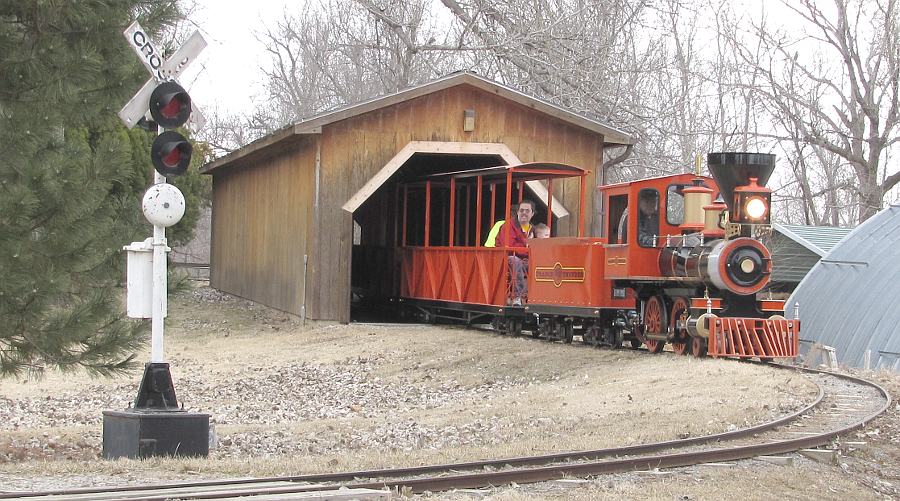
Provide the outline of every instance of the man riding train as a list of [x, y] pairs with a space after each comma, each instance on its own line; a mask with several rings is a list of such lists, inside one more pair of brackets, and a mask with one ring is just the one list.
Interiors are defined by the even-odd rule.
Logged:
[[523, 298], [527, 297], [527, 272], [528, 266], [527, 239], [534, 236], [531, 221], [537, 205], [530, 199], [523, 199], [519, 204], [515, 218], [510, 218], [499, 227], [496, 239], [496, 247], [510, 247], [523, 249], [508, 256], [508, 260], [512, 277], [512, 305], [517, 306], [522, 304]]

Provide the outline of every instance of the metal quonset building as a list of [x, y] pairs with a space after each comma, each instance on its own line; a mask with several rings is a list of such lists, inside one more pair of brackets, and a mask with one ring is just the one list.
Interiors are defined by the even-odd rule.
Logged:
[[808, 351], [814, 342], [834, 347], [839, 364], [863, 368], [867, 350], [870, 354], [871, 368], [889, 368], [900, 372], [900, 269], [900, 206], [895, 205], [881, 211], [850, 232], [823, 258], [816, 264], [790, 297], [786, 306], [787, 315], [793, 316], [794, 306], [799, 304], [799, 315], [802, 322], [801, 335], [801, 351]]
[[[200, 171], [213, 176], [210, 277], [212, 287], [310, 319], [349, 321], [352, 283], [379, 280], [381, 271], [395, 265], [386, 251], [382, 260], [356, 260], [358, 254], [378, 257], [378, 250], [389, 250], [396, 239], [401, 201], [397, 188], [400, 181], [443, 172], [538, 161], [566, 163], [589, 170], [588, 186], [597, 186], [609, 148], [615, 155], [634, 141], [622, 131], [479, 76], [464, 71], [393, 94], [316, 116], [283, 128], [204, 166]], [[553, 214], [560, 219], [554, 224], [560, 236], [572, 235], [579, 214], [568, 214], [567, 207], [579, 207], [580, 188], [577, 179], [553, 184]], [[530, 180], [528, 186], [536, 200], [546, 200], [546, 187]], [[588, 200], [588, 225], [600, 224], [593, 200]]]

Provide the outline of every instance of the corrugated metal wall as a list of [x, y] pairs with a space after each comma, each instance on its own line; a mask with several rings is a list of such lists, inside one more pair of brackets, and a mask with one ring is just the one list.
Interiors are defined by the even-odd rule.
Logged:
[[839, 363], [855, 367], [862, 367], [867, 349], [871, 354], [871, 367], [900, 368], [900, 257], [900, 207], [892, 206], [875, 215], [852, 231], [819, 262], [799, 285], [788, 301], [786, 312], [791, 316], [795, 304], [799, 303], [802, 349], [807, 350], [811, 344], [816, 342], [834, 347]]

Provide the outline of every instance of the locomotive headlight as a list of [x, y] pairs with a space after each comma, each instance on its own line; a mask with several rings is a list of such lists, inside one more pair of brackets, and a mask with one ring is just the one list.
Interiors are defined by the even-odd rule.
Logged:
[[746, 200], [745, 211], [746, 215], [751, 219], [755, 220], [759, 220], [763, 218], [767, 211], [767, 206], [764, 200], [760, 197], [753, 197]]
[[750, 178], [748, 185], [735, 188], [734, 193], [734, 212], [732, 215], [732, 222], [742, 224], [769, 224], [770, 220], [771, 190], [758, 185], [755, 178]]

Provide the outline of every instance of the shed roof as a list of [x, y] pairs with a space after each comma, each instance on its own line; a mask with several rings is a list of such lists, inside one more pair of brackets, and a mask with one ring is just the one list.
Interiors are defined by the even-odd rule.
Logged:
[[878, 213], [850, 232], [821, 259], [801, 282], [788, 301], [786, 311], [793, 317], [794, 306], [798, 304], [803, 327], [801, 337], [806, 349], [810, 343], [820, 343], [834, 347], [840, 363], [857, 367], [863, 366], [866, 351], [870, 349], [872, 367], [892, 367], [900, 370], [900, 310], [896, 304], [896, 298], [900, 296], [900, 220], [900, 206], [891, 206]]
[[634, 145], [634, 139], [623, 131], [584, 115], [579, 114], [473, 73], [465, 71], [451, 74], [433, 81], [397, 92], [320, 114], [287, 126], [248, 144], [201, 167], [200, 172], [207, 173], [262, 149], [299, 135], [316, 134], [321, 133], [322, 127], [326, 125], [441, 90], [463, 84], [467, 84], [487, 91], [604, 136], [604, 143], [608, 145]]
[[825, 226], [793, 225], [789, 225], [773, 223], [772, 228], [779, 232], [820, 256], [824, 256], [844, 237], [851, 232], [850, 228], [831, 227]]

